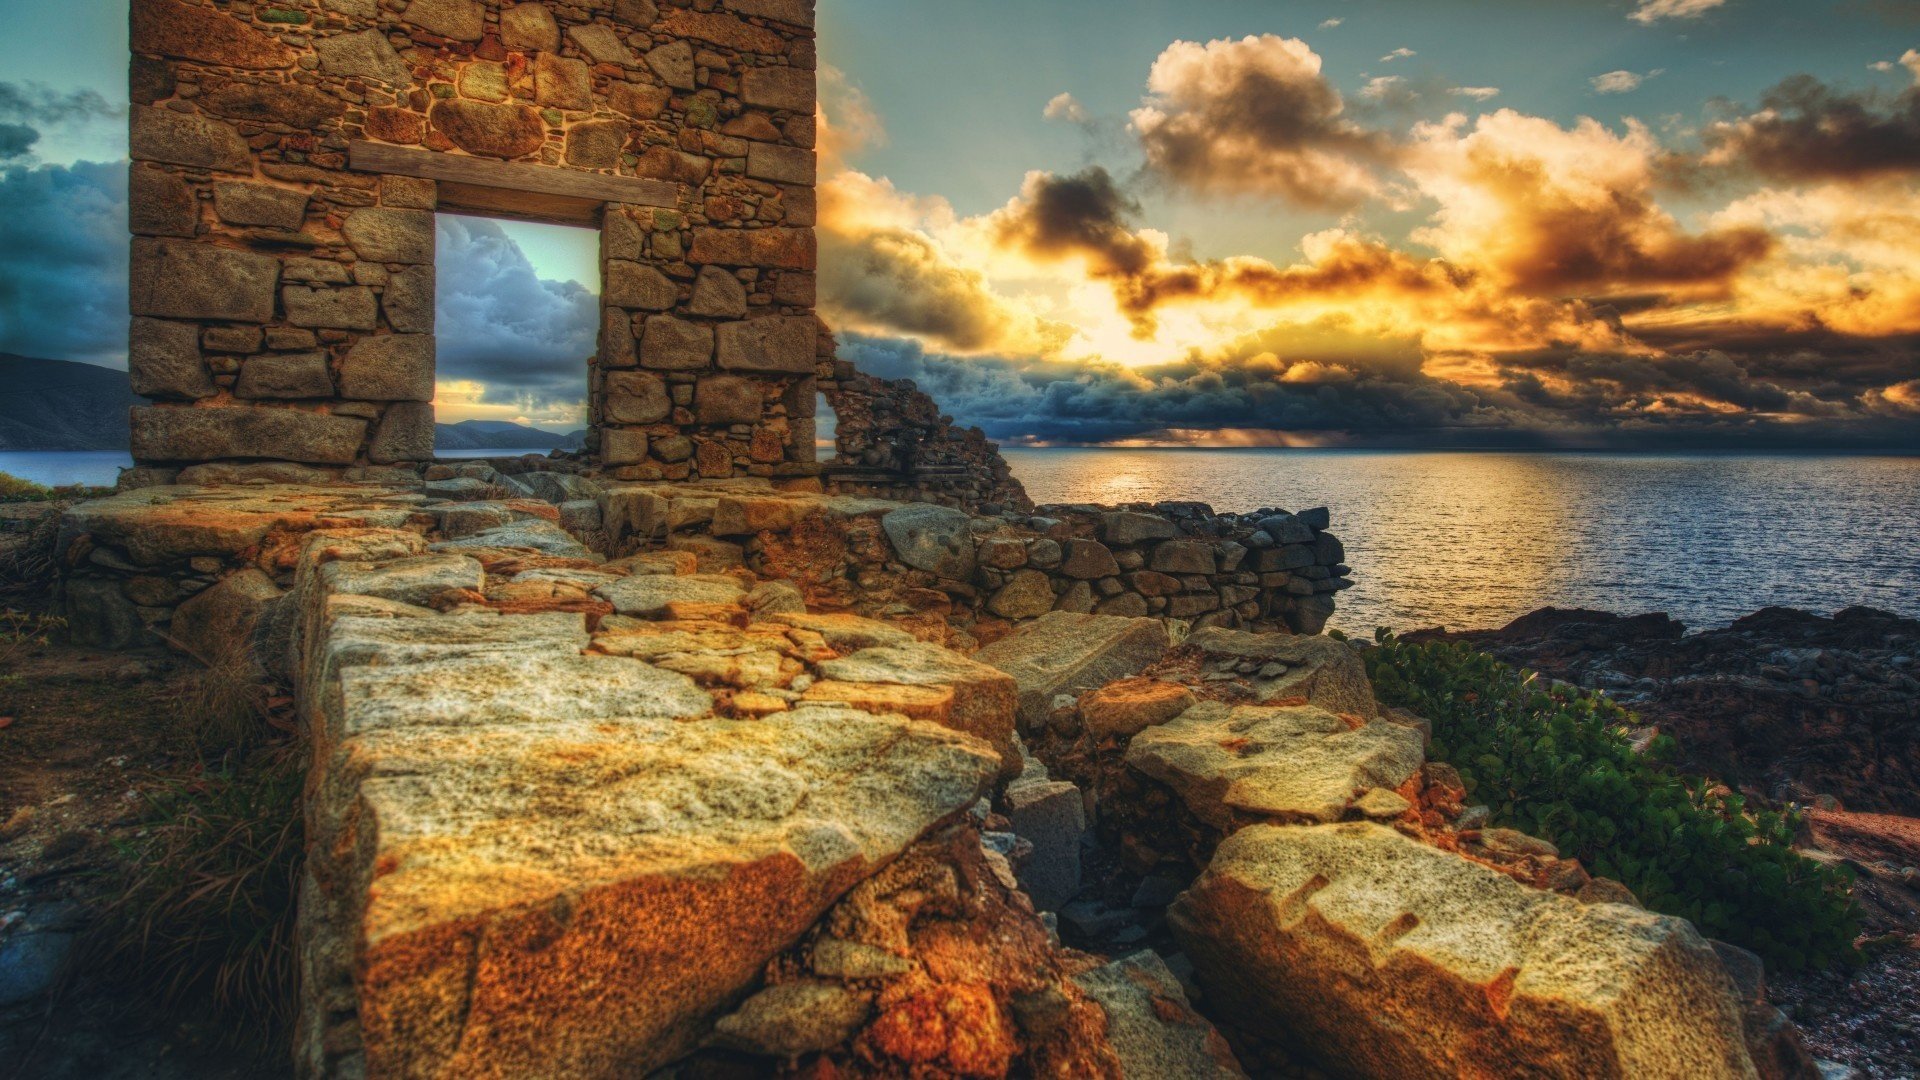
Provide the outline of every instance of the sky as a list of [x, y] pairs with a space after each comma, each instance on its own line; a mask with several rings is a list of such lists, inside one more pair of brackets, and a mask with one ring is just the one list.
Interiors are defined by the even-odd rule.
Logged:
[[[1047, 0], [821, 0], [822, 123], [821, 309], [847, 357], [877, 375], [913, 378], [958, 418], [1005, 442], [1037, 444], [1686, 448], [1849, 447], [1920, 450], [1920, 10], [1913, 0], [1193, 0]], [[0, 44], [0, 352], [124, 365], [124, 0], [0, 1], [12, 32]], [[439, 414], [578, 426], [585, 354], [593, 348], [593, 240], [586, 232], [442, 217]]]

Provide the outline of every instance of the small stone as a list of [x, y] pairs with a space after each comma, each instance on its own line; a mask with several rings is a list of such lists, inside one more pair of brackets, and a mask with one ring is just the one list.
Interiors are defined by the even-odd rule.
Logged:
[[405, 21], [437, 35], [458, 41], [479, 41], [484, 33], [484, 8], [475, 0], [411, 0], [402, 16]]
[[637, 62], [631, 50], [626, 46], [617, 32], [604, 24], [588, 23], [569, 27], [566, 32], [569, 39], [596, 64], [612, 64], [632, 68]]
[[575, 58], [562, 57], [553, 52], [544, 52], [536, 57], [533, 65], [536, 101], [543, 105], [564, 109], [583, 110], [591, 109], [593, 104], [591, 70], [585, 62]]
[[1412, 808], [1412, 803], [1398, 793], [1386, 788], [1375, 787], [1370, 789], [1353, 803], [1353, 808], [1366, 818], [1380, 820], [1397, 818]]
[[201, 355], [197, 328], [192, 324], [137, 317], [132, 320], [129, 345], [129, 372], [133, 392], [149, 398], [162, 399], [198, 399], [213, 396], [217, 391]]
[[645, 57], [647, 66], [669, 86], [680, 90], [695, 90], [697, 86], [692, 48], [687, 41], [675, 41], [649, 51]]
[[650, 266], [623, 260], [611, 260], [607, 265], [605, 302], [610, 305], [625, 308], [652, 311], [664, 311], [672, 308], [678, 299], [678, 287], [662, 273]]
[[502, 11], [500, 18], [501, 40], [504, 47], [511, 50], [551, 52], [560, 48], [560, 32], [551, 11], [542, 3], [521, 3]]

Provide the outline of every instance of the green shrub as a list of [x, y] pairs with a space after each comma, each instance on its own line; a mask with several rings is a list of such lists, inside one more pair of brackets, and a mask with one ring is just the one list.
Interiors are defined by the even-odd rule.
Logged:
[[112, 494], [113, 489], [79, 484], [51, 487], [0, 471], [0, 503], [62, 501], [90, 499]]
[[1714, 793], [1713, 783], [1672, 769], [1673, 741], [1661, 735], [1636, 752], [1625, 732], [1637, 722], [1627, 710], [1602, 695], [1547, 683], [1468, 647], [1448, 644], [1408, 645], [1382, 630], [1365, 660], [1381, 699], [1432, 720], [1434, 758], [1456, 766], [1474, 799], [1490, 807], [1494, 822], [1545, 838], [1596, 874], [1624, 882], [1652, 910], [1688, 918], [1705, 934], [1751, 949], [1776, 965], [1797, 968], [1853, 959], [1860, 921], [1847, 871], [1822, 866], [1791, 851], [1795, 815], [1750, 809], [1739, 794]]

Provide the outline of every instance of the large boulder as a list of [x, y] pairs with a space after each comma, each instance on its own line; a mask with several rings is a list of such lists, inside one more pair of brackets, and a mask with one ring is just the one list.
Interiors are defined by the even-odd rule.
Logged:
[[971, 577], [977, 564], [971, 530], [972, 519], [960, 511], [932, 505], [914, 505], [891, 511], [880, 520], [900, 562], [947, 579], [963, 581]]
[[1342, 717], [1317, 706], [1265, 707], [1202, 702], [1170, 722], [1147, 728], [1133, 737], [1125, 757], [1128, 766], [1171, 787], [1196, 818], [1225, 834], [1247, 822], [1337, 822], [1357, 797], [1372, 788], [1395, 788], [1406, 782], [1424, 762], [1423, 738], [1416, 729], [1387, 721]]
[[1259, 1038], [1276, 1040], [1336, 1075], [1361, 1077], [1474, 1076], [1720, 1078], [1756, 1075], [1743, 1040], [1740, 1004], [1720, 960], [1688, 922], [1620, 905], [1589, 905], [1521, 884], [1486, 867], [1370, 823], [1308, 827], [1252, 826], [1223, 842], [1210, 866], [1170, 910], [1169, 919], [1218, 1015]]
[[1044, 615], [976, 653], [976, 659], [1012, 675], [1019, 688], [1019, 714], [1023, 730], [1031, 730], [1044, 723], [1058, 695], [1077, 695], [1135, 674], [1159, 660], [1171, 645], [1167, 626], [1159, 620], [1056, 611]]

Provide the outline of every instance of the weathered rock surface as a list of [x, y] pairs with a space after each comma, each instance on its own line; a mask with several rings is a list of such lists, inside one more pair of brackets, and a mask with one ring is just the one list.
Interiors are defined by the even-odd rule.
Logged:
[[739, 579], [720, 575], [690, 575], [682, 576], [640, 575], [610, 583], [595, 590], [595, 595], [611, 603], [621, 615], [655, 617], [666, 614], [670, 604], [737, 605], [743, 602], [746, 590]]
[[974, 572], [975, 556], [971, 533], [971, 517], [961, 512], [937, 506], [923, 505], [906, 507], [893, 511], [882, 518], [882, 525], [900, 560], [910, 566], [953, 580], [965, 580]]
[[821, 678], [845, 683], [944, 688], [951, 697], [938, 705], [939, 723], [980, 738], [1001, 754], [1000, 776], [1010, 779], [1021, 771], [1021, 757], [1013, 741], [1017, 692], [1014, 680], [999, 670], [937, 646], [918, 641], [860, 649], [844, 657], [819, 664]]
[[1052, 611], [977, 652], [975, 658], [1010, 674], [1018, 685], [1020, 722], [1025, 729], [1043, 723], [1059, 695], [1076, 695], [1135, 674], [1159, 660], [1170, 646], [1167, 626], [1159, 620]]
[[1225, 1041], [1204, 1018], [1194, 1012], [1176, 978], [1156, 953], [1145, 950], [1075, 976], [1074, 982], [1106, 1012], [1108, 1042], [1120, 1061], [1120, 1080], [1222, 1080], [1246, 1077]]
[[1203, 702], [1168, 723], [1145, 729], [1133, 738], [1125, 758], [1127, 765], [1171, 787], [1197, 818], [1224, 833], [1248, 821], [1301, 822], [1336, 822], [1356, 798], [1371, 788], [1394, 788], [1407, 781], [1425, 760], [1422, 740], [1415, 730], [1394, 723], [1339, 716], [1315, 705], [1271, 708]]
[[1280, 1042], [1338, 1074], [1358, 1076], [1753, 1077], [1756, 1072], [1745, 1048], [1739, 1004], [1721, 962], [1688, 923], [1618, 905], [1588, 905], [1519, 884], [1504, 876], [1371, 823], [1304, 827], [1249, 826], [1223, 842], [1211, 865], [1169, 912], [1169, 922], [1195, 964], [1209, 1001], [1243, 1033]]
[[[1256, 634], [1211, 627], [1194, 632], [1184, 644], [1215, 664], [1234, 667], [1256, 666], [1250, 677], [1260, 702], [1299, 698], [1335, 713], [1351, 713], [1368, 719], [1380, 715], [1363, 662], [1352, 647], [1330, 638], [1306, 635]], [[1280, 665], [1285, 669], [1269, 675], [1267, 665]]]

